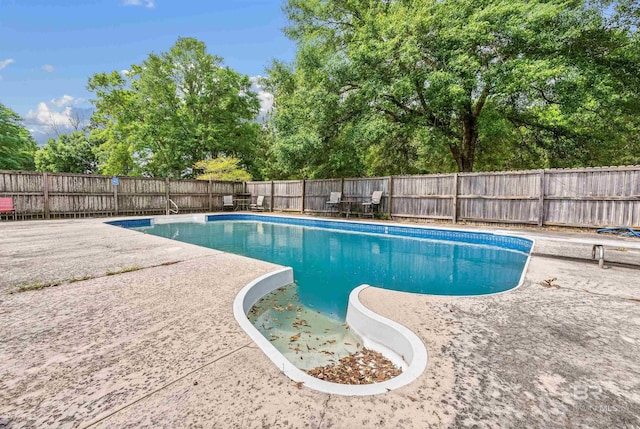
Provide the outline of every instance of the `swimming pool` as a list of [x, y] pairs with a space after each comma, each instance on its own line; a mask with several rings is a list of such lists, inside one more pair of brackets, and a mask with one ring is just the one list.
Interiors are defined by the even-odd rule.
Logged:
[[349, 293], [357, 286], [365, 284], [406, 292], [440, 295], [480, 295], [506, 291], [518, 285], [531, 247], [531, 242], [525, 239], [484, 233], [440, 230], [348, 222], [279, 218], [257, 215], [209, 215], [204, 223], [180, 223], [131, 225], [136, 229], [147, 233], [250, 257], [293, 268], [299, 301], [304, 305], [341, 321], [345, 319]]
[[[266, 260], [287, 266], [255, 279], [238, 292], [233, 305], [233, 314], [238, 323], [283, 374], [307, 387], [326, 393], [344, 395], [369, 395], [385, 393], [410, 383], [422, 374], [427, 364], [427, 351], [421, 339], [408, 329], [369, 310], [359, 300], [359, 293], [371, 285], [408, 292], [453, 295], [477, 295], [504, 292], [521, 284], [533, 243], [529, 239], [485, 232], [474, 232], [379, 223], [285, 217], [276, 215], [226, 214], [207, 215], [198, 214], [113, 221], [107, 223], [160, 236]], [[353, 337], [362, 340], [355, 347], [364, 347], [380, 352], [403, 370], [401, 374], [386, 381], [363, 385], [342, 385], [318, 379], [306, 373], [300, 359], [312, 357], [310, 365], [322, 365], [317, 356], [327, 353], [334, 359], [353, 348]]]

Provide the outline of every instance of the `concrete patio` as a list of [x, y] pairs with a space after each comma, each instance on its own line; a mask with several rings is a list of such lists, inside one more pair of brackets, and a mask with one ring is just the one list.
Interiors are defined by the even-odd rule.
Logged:
[[[423, 340], [430, 355], [426, 371], [414, 383], [386, 394], [368, 397], [345, 397], [322, 394], [294, 384], [257, 348], [232, 317], [232, 302], [237, 292], [252, 279], [279, 267], [268, 263], [106, 225], [100, 219], [0, 223], [0, 427], [101, 427], [330, 428], [377, 427], [386, 428], [495, 427], [640, 428], [640, 270], [615, 266], [602, 270], [593, 262], [559, 259], [545, 255], [582, 257], [591, 250], [586, 246], [556, 241], [572, 234], [528, 231], [518, 231], [539, 238], [523, 285], [515, 291], [492, 296], [463, 298], [416, 295], [371, 288], [360, 295], [363, 302], [373, 310], [410, 328]], [[617, 240], [621, 244], [611, 257], [630, 264], [640, 264], [640, 253], [625, 247], [629, 240]], [[540, 284], [555, 278], [552, 288]]]

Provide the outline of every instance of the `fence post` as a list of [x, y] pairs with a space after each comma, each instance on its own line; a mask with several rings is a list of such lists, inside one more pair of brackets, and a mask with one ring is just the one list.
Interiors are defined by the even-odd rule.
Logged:
[[212, 181], [211, 177], [208, 181], [208, 211], [211, 212], [212, 212]]
[[304, 178], [302, 181], [302, 200], [301, 209], [301, 213], [304, 214], [305, 208], [305, 187], [306, 181]]
[[167, 176], [167, 178], [165, 178], [165, 187], [166, 207], [166, 215], [169, 216], [170, 212], [169, 213], [170, 203], [169, 205], [170, 193], [169, 187], [170, 185], [170, 180]]
[[454, 183], [453, 184], [453, 189], [452, 210], [452, 221], [454, 224], [457, 223], [457, 217], [458, 195], [458, 173], [454, 173], [453, 176]]
[[393, 176], [389, 176], [388, 179], [388, 214], [391, 219], [392, 213], [392, 205], [393, 185]]
[[118, 192], [118, 186], [112, 184], [114, 201], [114, 211], [115, 216], [118, 216], [119, 215], [119, 211]]
[[539, 184], [539, 189], [538, 212], [538, 226], [542, 228], [544, 221], [544, 203], [545, 181], [545, 171], [540, 169], [539, 176], [540, 179]]
[[273, 212], [274, 210], [274, 182], [272, 179], [271, 183], [270, 198], [270, 211]]
[[49, 196], [49, 189], [48, 174], [47, 172], [43, 172], [43, 187], [44, 211], [44, 215], [45, 219], [49, 219], [50, 217]]

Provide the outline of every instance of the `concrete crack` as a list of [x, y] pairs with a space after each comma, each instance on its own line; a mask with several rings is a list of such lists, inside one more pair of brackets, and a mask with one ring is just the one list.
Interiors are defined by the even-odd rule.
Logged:
[[319, 429], [321, 428], [327, 411], [327, 407], [329, 402], [331, 398], [331, 395], [329, 394], [325, 402], [324, 402], [322, 411], [320, 416], [320, 420], [318, 424], [317, 429]]
[[248, 343], [223, 355], [209, 362], [204, 364], [199, 367], [156, 389], [131, 402], [128, 403], [119, 408], [104, 415], [98, 417], [86, 425], [81, 426], [83, 429], [91, 427], [120, 412], [145, 399], [169, 387], [203, 369], [208, 366], [213, 364], [234, 354], [249, 346], [252, 343]]

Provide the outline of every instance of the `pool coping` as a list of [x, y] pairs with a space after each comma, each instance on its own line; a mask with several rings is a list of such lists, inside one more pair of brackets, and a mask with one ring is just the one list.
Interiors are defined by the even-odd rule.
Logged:
[[371, 286], [361, 285], [350, 292], [346, 321], [350, 328], [362, 338], [364, 347], [381, 353], [403, 369], [403, 374], [383, 382], [359, 385], [341, 384], [326, 381], [313, 377], [297, 367], [273, 346], [269, 340], [256, 329], [247, 317], [247, 313], [259, 299], [270, 292], [293, 282], [293, 268], [286, 267], [258, 278], [248, 284], [237, 294], [233, 304], [234, 317], [241, 327], [281, 372], [295, 382], [302, 383], [307, 387], [324, 393], [348, 396], [363, 396], [380, 394], [410, 384], [423, 373], [427, 364], [427, 350], [423, 343], [415, 333], [398, 323], [379, 315], [365, 307], [359, 300], [359, 292]]

